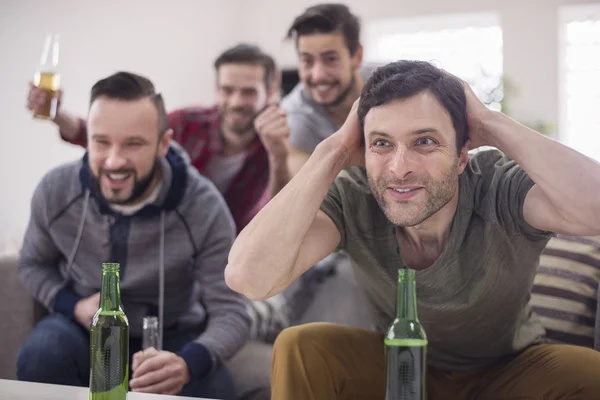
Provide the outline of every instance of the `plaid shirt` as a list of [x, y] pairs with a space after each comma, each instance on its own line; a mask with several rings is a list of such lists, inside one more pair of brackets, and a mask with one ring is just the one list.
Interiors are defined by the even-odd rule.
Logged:
[[[259, 137], [257, 135], [247, 150], [247, 154], [242, 167], [233, 180], [228, 190], [223, 194], [235, 221], [238, 233], [242, 230], [269, 200], [268, 186], [269, 172], [269, 166], [267, 153]], [[206, 176], [206, 170], [211, 161], [212, 156], [221, 152], [223, 148], [222, 138], [220, 134], [218, 108], [214, 106], [209, 108], [193, 107], [175, 110], [168, 115], [168, 125], [174, 132], [173, 138], [188, 152], [193, 166], [202, 174]], [[81, 129], [77, 139], [69, 142], [87, 147], [86, 120], [81, 120]]]

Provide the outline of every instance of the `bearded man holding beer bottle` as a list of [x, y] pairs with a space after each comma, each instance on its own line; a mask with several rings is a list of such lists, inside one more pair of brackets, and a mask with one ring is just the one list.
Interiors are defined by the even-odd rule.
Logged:
[[[103, 262], [119, 263], [120, 301], [129, 322], [131, 366], [129, 384], [130, 391], [226, 399], [237, 398], [226, 364], [245, 344], [250, 335], [247, 299], [227, 287], [224, 281], [224, 270], [229, 250], [235, 235], [234, 221], [222, 196], [210, 181], [198, 173], [178, 146], [172, 146], [172, 130], [167, 127], [167, 114], [162, 97], [147, 78], [127, 72], [119, 72], [98, 81], [91, 90], [87, 135], [89, 146], [81, 159], [58, 166], [47, 173], [36, 187], [31, 204], [31, 215], [17, 263], [19, 278], [29, 293], [50, 311], [34, 328], [19, 351], [16, 374], [19, 380], [78, 386], [90, 385], [90, 324], [99, 307]], [[159, 348], [142, 350], [143, 318], [158, 315], [160, 323]]]
[[[540, 254], [554, 233], [583, 236], [600, 235], [600, 165], [593, 160], [486, 107], [463, 81], [426, 62], [400, 61], [379, 68], [370, 76], [342, 128], [321, 142], [297, 175], [260, 211], [235, 240], [226, 270], [227, 285], [252, 299], [263, 299], [284, 290], [298, 275], [335, 249], [345, 250], [354, 261], [356, 278], [366, 292], [376, 324], [376, 332], [322, 322], [284, 329], [275, 343], [272, 377], [272, 398], [290, 400], [385, 399], [386, 380], [407, 378], [400, 369], [386, 375], [386, 368], [407, 367], [401, 358], [386, 366], [384, 346], [395, 346], [393, 332], [385, 335], [395, 318], [420, 323], [427, 333], [404, 337], [399, 346], [427, 346], [425, 381], [416, 376], [412, 383], [425, 382], [428, 400], [507, 399], [588, 400], [600, 394], [600, 353], [584, 347], [548, 343], [543, 326], [528, 304]], [[423, 398], [420, 388], [411, 388], [411, 396], [396, 399]], [[485, 145], [493, 148], [469, 152]], [[426, 354], [415, 347], [414, 354]]]

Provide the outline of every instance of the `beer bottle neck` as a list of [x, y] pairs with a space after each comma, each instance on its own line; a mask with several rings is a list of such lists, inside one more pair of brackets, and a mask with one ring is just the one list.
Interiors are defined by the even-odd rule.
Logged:
[[59, 50], [59, 37], [58, 33], [52, 33], [47, 36], [46, 39], [41, 57], [41, 66], [42, 72], [56, 72], [55, 70], [58, 64]]
[[397, 288], [396, 311], [396, 319], [411, 320], [418, 321], [417, 312], [416, 285], [415, 282], [415, 271], [411, 269], [403, 268], [399, 270]]
[[119, 264], [103, 264], [103, 270], [101, 294], [100, 307], [103, 311], [120, 311], [121, 307], [120, 298], [119, 275]]

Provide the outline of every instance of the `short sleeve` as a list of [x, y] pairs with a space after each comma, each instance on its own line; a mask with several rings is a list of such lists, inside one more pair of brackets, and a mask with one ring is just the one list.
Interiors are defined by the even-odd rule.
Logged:
[[523, 208], [526, 196], [535, 183], [530, 177], [515, 161], [498, 151], [488, 151], [480, 157], [476, 157], [473, 164], [480, 175], [478, 192], [482, 211], [488, 219], [493, 219], [510, 233], [535, 237], [546, 238], [550, 237], [554, 234], [532, 227], [524, 218]]
[[330, 187], [326, 196], [321, 205], [320, 210], [324, 212], [334, 223], [340, 233], [341, 238], [336, 250], [341, 250], [346, 249], [347, 243], [347, 234], [344, 219], [344, 213], [341, 192], [338, 185], [340, 184], [340, 179], [339, 175]]
[[311, 154], [321, 141], [316, 124], [309, 118], [305, 114], [296, 112], [287, 113], [287, 120], [290, 131], [290, 143], [294, 146], [307, 153]]

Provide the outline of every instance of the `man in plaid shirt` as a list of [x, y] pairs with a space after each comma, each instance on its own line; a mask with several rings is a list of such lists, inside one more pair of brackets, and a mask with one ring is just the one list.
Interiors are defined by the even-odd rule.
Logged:
[[[210, 107], [189, 107], [173, 111], [168, 115], [169, 126], [174, 132], [173, 139], [187, 151], [195, 168], [213, 182], [224, 196], [235, 221], [238, 234], [277, 190], [289, 180], [287, 164], [289, 130], [286, 121], [285, 113], [275, 105], [279, 98], [279, 79], [274, 60], [254, 45], [240, 44], [224, 51], [216, 60], [214, 64], [217, 74], [217, 105]], [[54, 121], [63, 140], [83, 146], [87, 145], [86, 121], [73, 115], [60, 108]], [[28, 109], [34, 110], [43, 104], [45, 93], [32, 85], [28, 98]]]

